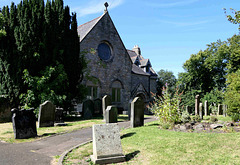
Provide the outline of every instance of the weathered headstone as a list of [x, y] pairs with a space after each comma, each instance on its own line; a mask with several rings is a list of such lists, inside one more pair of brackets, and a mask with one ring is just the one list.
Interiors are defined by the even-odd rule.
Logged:
[[199, 105], [199, 115], [200, 119], [203, 119], [203, 107], [201, 102]]
[[188, 105], [186, 107], [186, 112], [190, 114], [190, 109]]
[[197, 95], [195, 97], [195, 115], [199, 115], [199, 107], [200, 97], [201, 96]]
[[223, 116], [226, 117], [227, 115], [227, 105], [223, 105]]
[[222, 104], [218, 104], [218, 115], [223, 115], [223, 111]]
[[102, 114], [102, 100], [98, 98], [99, 99], [95, 99], [94, 102], [94, 115], [98, 115]]
[[121, 143], [119, 128], [118, 124], [116, 123], [113, 123], [109, 124], [105, 124], [93, 125], [93, 155], [91, 155], [91, 160], [96, 164], [103, 164], [116, 163], [125, 161], [125, 157], [123, 154]]
[[40, 107], [38, 119], [38, 128], [43, 127], [50, 127], [54, 126], [55, 117], [55, 113], [56, 107], [52, 102], [48, 101], [47, 101], [40, 105]]
[[19, 110], [15, 108], [11, 110], [13, 114], [12, 118], [13, 128], [15, 139], [24, 139], [34, 137], [38, 136], [37, 135], [36, 123], [36, 119], [35, 115], [33, 111], [34, 110], [33, 108], [28, 110]]
[[204, 113], [205, 111], [204, 115], [207, 116], [209, 115], [209, 111], [208, 102], [207, 99], [204, 104]]
[[91, 119], [93, 117], [94, 109], [94, 102], [91, 100], [87, 100], [83, 102], [83, 109], [82, 114], [85, 119]]
[[105, 113], [106, 119], [105, 117], [106, 123], [117, 123], [118, 119], [117, 117], [118, 115], [118, 110], [116, 106], [114, 105], [110, 105], [112, 106], [108, 106]]
[[103, 118], [104, 122], [106, 119], [105, 118], [106, 116], [105, 115], [107, 106], [111, 105], [112, 104], [111, 101], [111, 97], [109, 95], [105, 95], [102, 99], [102, 104]]
[[132, 128], [135, 127], [143, 126], [144, 124], [144, 104], [143, 99], [142, 101], [140, 97], [135, 97], [131, 104], [131, 126]]
[[56, 108], [55, 115], [55, 121], [54, 126], [65, 126], [68, 124], [64, 123], [63, 118], [63, 108]]

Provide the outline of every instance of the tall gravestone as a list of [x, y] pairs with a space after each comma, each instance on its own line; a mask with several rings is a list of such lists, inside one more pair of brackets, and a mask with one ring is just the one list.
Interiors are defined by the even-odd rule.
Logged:
[[201, 102], [199, 105], [199, 113], [200, 119], [203, 119], [203, 106]]
[[34, 110], [33, 108], [28, 110], [23, 110], [13, 109], [11, 110], [13, 114], [12, 118], [13, 128], [15, 139], [24, 139], [34, 137], [38, 136], [37, 135], [36, 122], [36, 118], [34, 113], [33, 110]]
[[110, 106], [108, 106], [105, 113], [106, 118], [104, 119], [106, 119], [106, 123], [117, 123], [118, 119], [117, 115], [118, 117], [118, 110], [116, 106], [112, 105]]
[[190, 114], [190, 109], [188, 105], [186, 107], [186, 112]]
[[223, 105], [223, 117], [226, 117], [227, 115], [227, 105]]
[[144, 125], [144, 104], [143, 99], [142, 101], [140, 97], [135, 97], [131, 104], [131, 126], [132, 128], [142, 126]]
[[218, 104], [218, 115], [223, 115], [223, 111], [222, 104]]
[[102, 107], [104, 122], [106, 119], [105, 118], [106, 116], [105, 115], [107, 106], [108, 106], [112, 104], [111, 99], [112, 98], [108, 95], [105, 95], [102, 99]]
[[94, 102], [91, 100], [87, 100], [83, 102], [83, 105], [82, 114], [85, 119], [91, 119], [93, 117], [94, 109]]
[[121, 143], [119, 128], [118, 124], [116, 123], [113, 123], [109, 124], [103, 124], [93, 125], [93, 130], [92, 128], [93, 134], [93, 155], [91, 155], [91, 160], [92, 160], [94, 164], [105, 164], [116, 163], [125, 161], [125, 157], [123, 154]]
[[205, 111], [204, 115], [207, 116], [209, 115], [209, 111], [208, 102], [207, 99], [204, 104], [204, 113]]
[[101, 115], [102, 113], [102, 100], [98, 98], [99, 99], [95, 99], [94, 102], [94, 115]]
[[199, 115], [199, 107], [200, 97], [201, 96], [197, 95], [195, 97], [195, 115]]
[[38, 119], [38, 128], [43, 127], [50, 127], [54, 126], [55, 117], [55, 113], [56, 107], [52, 102], [48, 101], [47, 101], [40, 105], [40, 107]]

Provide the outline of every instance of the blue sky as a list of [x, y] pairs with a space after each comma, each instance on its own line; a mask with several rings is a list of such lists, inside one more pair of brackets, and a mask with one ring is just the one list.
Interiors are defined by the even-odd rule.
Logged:
[[[78, 16], [78, 23], [79, 25], [89, 21], [99, 16], [103, 13], [104, 8], [103, 4], [107, 1], [109, 4], [109, 13], [127, 49], [132, 49], [134, 45], [138, 45], [141, 48], [142, 54], [145, 58], [149, 58], [155, 71], [159, 71], [161, 69], [173, 71], [176, 77], [179, 72], [185, 72], [182, 68], [183, 63], [190, 58], [190, 55], [206, 48], [206, 44], [217, 41], [219, 39], [226, 40], [235, 34], [238, 34], [238, 26], [228, 22], [224, 13], [223, 8], [227, 8], [230, 14], [229, 7], [240, 11], [240, 0], [147, 0], [76, 0], [65, 0], [63, 4], [70, 6], [71, 10], [76, 12]], [[12, 1], [19, 4], [20, 0], [0, 0], [0, 7], [6, 5], [10, 5]]]

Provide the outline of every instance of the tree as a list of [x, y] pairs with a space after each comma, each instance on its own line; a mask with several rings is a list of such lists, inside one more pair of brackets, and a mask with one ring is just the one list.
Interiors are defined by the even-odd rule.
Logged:
[[177, 80], [172, 71], [165, 70], [161, 69], [158, 73], [157, 86], [157, 94], [158, 96], [162, 96], [162, 92], [163, 88], [166, 88], [166, 84], [167, 84], [169, 92], [168, 90], [169, 93], [174, 93], [176, 87], [175, 85]]
[[[227, 113], [232, 116], [234, 116], [234, 114], [240, 114], [240, 81], [240, 69], [234, 73], [229, 74], [227, 78], [227, 85], [228, 83], [227, 89], [225, 93], [225, 102], [227, 103], [228, 107], [228, 111]], [[240, 119], [239, 117], [238, 119]]]
[[232, 15], [228, 14], [230, 15], [227, 15], [227, 12], [225, 8], [224, 9], [224, 10], [228, 20], [232, 23], [235, 24], [239, 24], [239, 31], [240, 29], [240, 11], [238, 11], [234, 9], [230, 8], [230, 9], [232, 13]]
[[[7, 6], [2, 9], [4, 20], [4, 25], [6, 33], [4, 40], [1, 40], [2, 45], [1, 49], [3, 53], [0, 56], [0, 73], [1, 78], [0, 82], [1, 90], [1, 94], [7, 95], [13, 106], [15, 105], [28, 103], [28, 105], [37, 108], [39, 104], [49, 98], [56, 106], [70, 107], [73, 99], [80, 100], [83, 98], [82, 87], [80, 83], [82, 80], [83, 71], [86, 65], [84, 58], [80, 53], [79, 40], [77, 29], [76, 13], [70, 14], [70, 10], [68, 6], [64, 7], [63, 0], [47, 1], [46, 3], [42, 0], [23, 0], [16, 6], [13, 2], [10, 8]], [[63, 98], [61, 99], [53, 99], [55, 98]]]
[[5, 33], [7, 32], [5, 32], [3, 24], [4, 20], [2, 13], [0, 11], [0, 39], [7, 34]]

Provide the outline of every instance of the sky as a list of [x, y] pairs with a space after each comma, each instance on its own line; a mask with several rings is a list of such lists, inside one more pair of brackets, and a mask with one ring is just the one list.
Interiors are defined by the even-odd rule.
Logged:
[[[104, 10], [104, 3], [107, 1], [109, 4], [108, 11], [124, 44], [127, 49], [132, 49], [135, 45], [139, 45], [144, 58], [149, 58], [154, 70], [157, 72], [162, 69], [172, 71], [177, 78], [179, 72], [184, 72], [182, 67], [185, 61], [189, 59], [191, 54], [195, 54], [201, 50], [205, 50], [207, 45], [220, 39], [220, 40], [224, 41], [231, 37], [235, 34], [239, 34], [238, 25], [231, 24], [227, 19], [223, 9], [226, 8], [228, 13], [231, 13], [230, 8], [240, 10], [240, 0], [69, 0], [64, 0], [64, 5], [68, 5], [72, 12], [77, 12], [78, 24], [80, 25], [102, 15]], [[12, 1], [18, 4], [21, 0], [0, 0], [0, 7], [11, 4]]]

